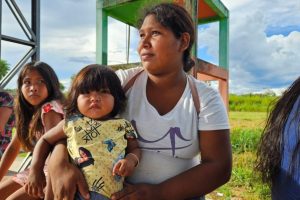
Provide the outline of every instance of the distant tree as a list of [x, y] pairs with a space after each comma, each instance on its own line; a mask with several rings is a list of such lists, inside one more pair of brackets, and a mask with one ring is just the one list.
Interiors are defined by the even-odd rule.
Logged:
[[7, 61], [3, 60], [0, 59], [0, 80], [3, 78], [8, 71], [9, 69], [9, 63], [8, 65]]
[[70, 78], [72, 83], [72, 81], [73, 81], [76, 75], [77, 74], [73, 74]]
[[272, 97], [276, 96], [275, 90], [274, 92], [272, 89], [266, 89], [264, 93], [265, 95], [270, 96], [274, 96]]
[[59, 86], [61, 91], [64, 91], [65, 90], [65, 86], [60, 82], [59, 81], [60, 86]]

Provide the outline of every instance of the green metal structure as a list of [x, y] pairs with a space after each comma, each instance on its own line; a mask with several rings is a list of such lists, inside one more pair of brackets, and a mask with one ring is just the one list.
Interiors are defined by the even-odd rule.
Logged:
[[150, 1], [144, 0], [96, 0], [96, 13], [97, 17], [96, 24], [96, 62], [100, 64], [107, 64], [108, 32], [108, 17], [111, 17], [131, 26], [136, 27], [136, 23], [139, 15], [143, 8], [151, 4], [166, 2], [171, 2], [179, 4], [185, 7], [191, 15], [195, 23], [195, 29], [197, 32], [197, 25], [206, 24], [214, 22], [219, 22], [219, 66], [214, 65], [198, 58], [197, 57], [197, 37], [192, 51], [192, 55], [196, 61], [196, 65], [193, 71], [193, 75], [199, 79], [206, 81], [207, 80], [215, 80], [219, 81], [219, 89], [224, 101], [228, 106], [228, 88], [229, 54], [229, 11], [220, 0], [171, 0], [167, 1], [159, 0]]

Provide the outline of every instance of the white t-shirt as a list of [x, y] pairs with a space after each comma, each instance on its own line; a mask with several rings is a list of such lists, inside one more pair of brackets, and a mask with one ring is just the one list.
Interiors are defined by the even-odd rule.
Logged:
[[[146, 85], [148, 78], [147, 72], [143, 71], [137, 78], [131, 88], [127, 91], [126, 95], [128, 99], [126, 110], [120, 116], [130, 121], [135, 127], [137, 131], [139, 145], [142, 151], [142, 157], [139, 165], [132, 176], [128, 180], [133, 183], [159, 183], [180, 173], [187, 170], [200, 163], [198, 135], [198, 130], [212, 130], [229, 129], [228, 116], [224, 105], [219, 93], [199, 80], [194, 80], [197, 88], [201, 106], [200, 111], [199, 118], [197, 118], [197, 113], [195, 108], [189, 83], [187, 83], [184, 92], [174, 108], [168, 113], [161, 115], [156, 110], [148, 101], [146, 95]], [[142, 70], [140, 68], [134, 68], [127, 70], [120, 70], [116, 72], [119, 77], [123, 86], [137, 73]]]

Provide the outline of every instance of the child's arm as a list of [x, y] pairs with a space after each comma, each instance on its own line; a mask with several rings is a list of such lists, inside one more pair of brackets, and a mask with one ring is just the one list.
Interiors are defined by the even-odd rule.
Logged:
[[43, 195], [43, 189], [45, 185], [45, 179], [43, 171], [44, 164], [50, 151], [52, 146], [57, 142], [62, 139], [63, 139], [67, 138], [63, 131], [64, 120], [63, 120], [58, 123], [58, 124], [43, 135], [38, 141], [34, 149], [33, 154], [30, 171], [27, 184], [25, 185], [25, 189], [28, 194], [35, 197], [42, 197]]
[[31, 163], [31, 167], [32, 171], [38, 172], [43, 171], [43, 167], [46, 159], [50, 151], [51, 146], [52, 146], [58, 141], [66, 137], [63, 131], [63, 127], [64, 121], [61, 114], [58, 113], [54, 111], [50, 111], [44, 114], [44, 125], [45, 133], [39, 140], [34, 148], [33, 158]]
[[141, 152], [138, 146], [138, 144], [137, 139], [133, 138], [128, 138], [127, 141], [128, 141], [126, 151], [126, 157], [116, 163], [113, 169], [113, 175], [128, 176], [129, 176], [133, 173], [134, 169], [139, 163], [139, 161], [141, 157]]
[[12, 141], [10, 142], [3, 155], [1, 159], [0, 166], [0, 181], [4, 177], [10, 167], [19, 153], [19, 152], [21, 148], [21, 144], [17, 136], [17, 134], [16, 133], [13, 137]]
[[55, 110], [52, 110], [46, 113], [44, 113], [44, 126], [45, 132], [46, 132], [57, 125], [57, 124], [63, 120], [63, 115], [54, 111]]

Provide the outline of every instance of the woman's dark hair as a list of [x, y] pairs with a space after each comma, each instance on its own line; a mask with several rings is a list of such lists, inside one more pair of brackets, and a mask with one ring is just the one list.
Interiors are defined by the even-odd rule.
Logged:
[[[17, 82], [17, 94], [15, 107], [16, 121], [16, 126], [18, 138], [21, 142], [24, 149], [29, 151], [33, 150], [34, 142], [36, 139], [35, 137], [37, 133], [42, 134], [44, 133], [44, 129], [41, 118], [41, 107], [44, 103], [49, 102], [53, 100], [58, 100], [63, 103], [64, 97], [60, 90], [60, 86], [58, 78], [56, 74], [52, 68], [47, 64], [43, 62], [38, 61], [36, 62], [32, 62], [25, 64], [20, 73]], [[48, 97], [37, 106], [38, 110], [28, 102], [26, 100], [22, 92], [23, 78], [32, 71], [37, 71], [41, 75], [45, 82], [46, 87], [48, 92]]]
[[66, 108], [66, 117], [79, 112], [77, 105], [77, 99], [80, 94], [85, 94], [91, 91], [99, 91], [102, 89], [109, 89], [110, 93], [114, 98], [114, 106], [112, 111], [109, 116], [113, 117], [119, 113], [125, 108], [126, 102], [126, 97], [118, 77], [113, 70], [105, 66], [96, 64], [92, 64], [87, 66], [80, 70], [80, 71], [75, 77], [73, 81], [68, 95], [65, 110]]
[[183, 58], [184, 67], [184, 71], [188, 71], [194, 66], [195, 62], [191, 59], [190, 54], [191, 49], [195, 39], [195, 32], [193, 20], [189, 14], [184, 8], [179, 5], [172, 3], [163, 3], [156, 5], [145, 10], [143, 15], [139, 21], [138, 19], [138, 28], [141, 28], [145, 18], [150, 15], [155, 16], [156, 20], [163, 26], [171, 30], [177, 39], [180, 38], [183, 33], [188, 33], [190, 36], [190, 40], [188, 48], [184, 51]]
[[[272, 186], [272, 180], [278, 175], [281, 164], [282, 159], [283, 143], [283, 135], [285, 127], [290, 125], [286, 124], [289, 117], [291, 111], [295, 103], [300, 95], [300, 76], [285, 92], [284, 92], [282, 96], [277, 102], [269, 114], [266, 125], [263, 132], [258, 148], [257, 155], [257, 163], [255, 167], [262, 175], [262, 180]], [[296, 157], [300, 152], [300, 128], [298, 123], [296, 145], [295, 149], [293, 149], [291, 165], [288, 174], [291, 175], [294, 170], [300, 170], [295, 168], [296, 166], [294, 161]], [[300, 114], [300, 107], [298, 107], [295, 113], [295, 116], [290, 116], [294, 121]]]

